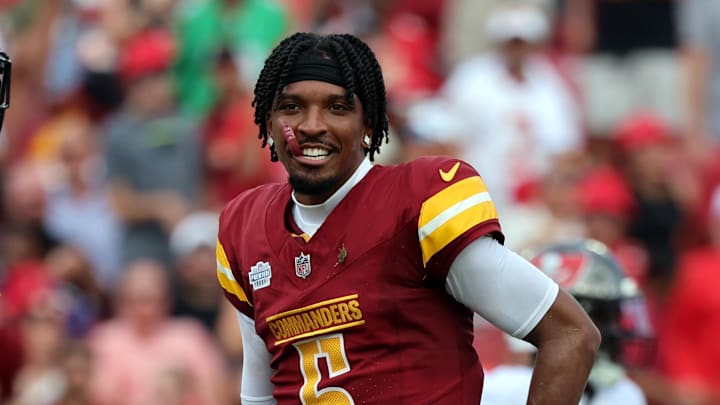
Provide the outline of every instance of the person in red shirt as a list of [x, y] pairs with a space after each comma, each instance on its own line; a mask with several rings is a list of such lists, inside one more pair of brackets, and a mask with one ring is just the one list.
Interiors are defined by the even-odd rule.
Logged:
[[584, 175], [578, 185], [578, 199], [584, 216], [587, 232], [587, 237], [601, 242], [608, 246], [627, 274], [641, 286], [645, 286], [648, 259], [647, 253], [641, 244], [627, 236], [627, 227], [629, 222], [634, 214], [635, 204], [633, 195], [628, 185], [620, 172], [608, 166], [593, 169]]
[[208, 201], [209, 207], [220, 208], [241, 192], [268, 182], [281, 179], [276, 166], [256, 153], [253, 147], [257, 139], [252, 116], [252, 95], [243, 86], [240, 79], [239, 68], [235, 55], [228, 49], [222, 49], [215, 62], [214, 79], [219, 90], [219, 100], [205, 120], [202, 130], [203, 156]]
[[244, 349], [241, 397], [243, 404], [321, 404], [386, 403], [479, 404], [482, 395], [483, 371], [472, 344], [474, 311], [506, 332], [535, 344], [539, 350], [528, 402], [537, 404], [578, 403], [601, 339], [597, 329], [576, 301], [531, 263], [505, 247], [496, 209], [482, 177], [467, 163], [447, 157], [421, 158], [404, 164], [384, 166], [372, 163], [388, 133], [386, 92], [381, 69], [371, 48], [359, 39], [346, 33], [326, 36], [298, 32], [282, 41], [268, 58], [255, 87], [255, 120], [263, 146], [270, 145], [270, 159], [283, 163], [290, 181], [265, 185], [243, 193], [226, 205], [220, 217], [217, 250], [218, 278], [225, 295], [238, 311]]
[[720, 187], [715, 190], [711, 203], [709, 227], [712, 242], [708, 246], [691, 250], [680, 258], [675, 284], [667, 303], [665, 321], [660, 331], [659, 354], [661, 369], [673, 388], [677, 398], [693, 398], [698, 401], [693, 404], [720, 404], [720, 347], [717, 343], [720, 339], [720, 296], [717, 292], [717, 287], [720, 283]]

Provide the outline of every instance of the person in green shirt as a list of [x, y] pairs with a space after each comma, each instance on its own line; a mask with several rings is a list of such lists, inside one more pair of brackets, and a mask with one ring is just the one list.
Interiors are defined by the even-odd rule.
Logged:
[[238, 59], [239, 70], [242, 80], [250, 86], [254, 83], [265, 59], [273, 48], [285, 34], [290, 24], [287, 13], [281, 5], [271, 0], [205, 0], [190, 4], [181, 10], [176, 30], [179, 52], [175, 67], [178, 94], [182, 109], [193, 115], [204, 116], [217, 100], [217, 91], [212, 82], [212, 63], [208, 63], [225, 47], [230, 48]]

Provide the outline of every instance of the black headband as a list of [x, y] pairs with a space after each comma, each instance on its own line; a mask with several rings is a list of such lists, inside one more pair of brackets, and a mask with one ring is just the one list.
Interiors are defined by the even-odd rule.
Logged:
[[288, 73], [285, 83], [285, 85], [295, 82], [305, 80], [314, 80], [327, 82], [339, 86], [348, 88], [340, 67], [337, 62], [331, 59], [325, 58], [318, 54], [310, 52], [299, 56]]

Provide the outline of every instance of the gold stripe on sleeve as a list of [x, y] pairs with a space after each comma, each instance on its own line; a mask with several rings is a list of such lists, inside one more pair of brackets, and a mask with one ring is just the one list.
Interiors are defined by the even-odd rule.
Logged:
[[418, 235], [421, 247], [424, 265], [439, 251], [472, 227], [488, 220], [497, 219], [497, 212], [484, 183], [478, 175], [460, 181], [451, 185], [427, 199], [422, 205], [418, 227]]
[[230, 268], [229, 262], [226, 255], [223, 246], [218, 239], [216, 246], [217, 272], [217, 276], [220, 284], [223, 289], [237, 297], [240, 301], [252, 306], [248, 299], [246, 294], [235, 278]]

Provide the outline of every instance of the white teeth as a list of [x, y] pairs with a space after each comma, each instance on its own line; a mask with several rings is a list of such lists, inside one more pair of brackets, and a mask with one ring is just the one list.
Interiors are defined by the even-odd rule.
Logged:
[[309, 158], [313, 160], [320, 160], [324, 158], [330, 154], [327, 150], [319, 148], [305, 148], [301, 150], [304, 157]]

